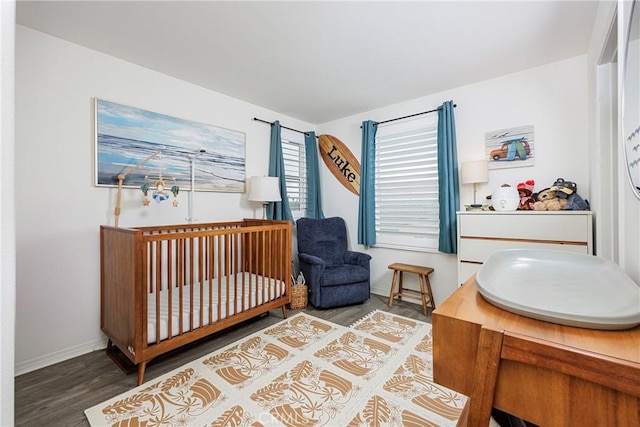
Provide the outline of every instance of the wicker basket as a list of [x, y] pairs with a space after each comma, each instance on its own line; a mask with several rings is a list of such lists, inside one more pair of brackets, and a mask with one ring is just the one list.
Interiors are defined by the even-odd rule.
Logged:
[[293, 310], [303, 309], [307, 307], [307, 297], [308, 287], [304, 284], [300, 283], [292, 286], [292, 295], [290, 304], [290, 308]]

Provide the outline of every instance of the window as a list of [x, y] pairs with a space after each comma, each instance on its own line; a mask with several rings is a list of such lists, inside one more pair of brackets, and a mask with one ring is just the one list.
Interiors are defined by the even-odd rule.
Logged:
[[439, 222], [437, 147], [437, 114], [434, 113], [408, 120], [379, 125], [376, 135], [375, 162], [375, 211], [376, 245], [429, 251], [438, 249]]
[[307, 208], [307, 174], [304, 138], [303, 134], [293, 134], [285, 133], [283, 129], [282, 138], [282, 144], [286, 182], [289, 203], [292, 214], [295, 219], [305, 216]]

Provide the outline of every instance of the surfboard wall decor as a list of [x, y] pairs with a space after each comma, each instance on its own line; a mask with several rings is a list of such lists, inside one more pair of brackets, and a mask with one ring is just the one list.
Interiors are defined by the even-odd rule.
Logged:
[[359, 195], [360, 185], [360, 173], [361, 167], [359, 162], [345, 144], [337, 138], [331, 135], [324, 134], [319, 136], [319, 149], [323, 160], [325, 164], [337, 180], [346, 188], [354, 194]]

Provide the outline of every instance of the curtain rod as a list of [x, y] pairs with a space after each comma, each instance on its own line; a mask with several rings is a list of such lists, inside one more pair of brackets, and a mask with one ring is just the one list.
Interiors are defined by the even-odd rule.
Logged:
[[[281, 125], [281, 128], [287, 129], [289, 130], [303, 134], [306, 136], [310, 135], [308, 134], [310, 133], [306, 132], [295, 129]], [[266, 121], [255, 117], [254, 116], [253, 120], [268, 124], [273, 125], [273, 122]]]
[[[395, 121], [413, 117], [438, 111], [441, 107], [434, 109], [409, 115], [404, 116], [377, 122], [373, 125], [377, 125]], [[456, 106], [457, 108], [457, 104], [453, 104], [454, 109]]]

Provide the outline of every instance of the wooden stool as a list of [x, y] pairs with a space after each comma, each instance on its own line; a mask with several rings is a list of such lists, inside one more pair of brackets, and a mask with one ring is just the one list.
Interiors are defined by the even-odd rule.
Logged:
[[[421, 300], [423, 309], [423, 314], [427, 317], [427, 304], [430, 303], [432, 310], [436, 308], [435, 303], [428, 275], [433, 272], [434, 268], [400, 263], [393, 263], [387, 267], [394, 271], [393, 276], [388, 306], [391, 307], [395, 296], [400, 300], [402, 297], [406, 297]], [[417, 274], [419, 279], [420, 291], [403, 287], [403, 272]], [[396, 282], [399, 290], [395, 292]]]

